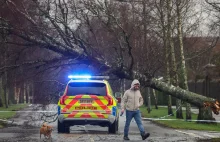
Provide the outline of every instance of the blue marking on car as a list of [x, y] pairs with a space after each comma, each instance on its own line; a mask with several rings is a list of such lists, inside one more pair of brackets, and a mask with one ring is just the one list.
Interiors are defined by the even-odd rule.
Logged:
[[115, 116], [116, 116], [117, 107], [116, 109], [115, 105], [113, 108], [112, 106], [112, 115]]
[[60, 115], [60, 109], [61, 109], [59, 105], [58, 107], [58, 115]]

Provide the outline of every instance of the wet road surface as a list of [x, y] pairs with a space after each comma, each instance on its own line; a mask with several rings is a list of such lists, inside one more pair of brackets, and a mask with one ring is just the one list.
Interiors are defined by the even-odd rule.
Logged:
[[[14, 122], [7, 127], [0, 130], [0, 142], [40, 142], [51, 141], [46, 139], [42, 136], [40, 140], [39, 128], [42, 124], [42, 120], [39, 119], [45, 118], [45, 115], [42, 115], [42, 111], [40, 111], [33, 105], [27, 108], [20, 112], [18, 112], [16, 118], [10, 119]], [[80, 126], [74, 126], [70, 127], [70, 134], [63, 134], [57, 133], [57, 121], [48, 124], [53, 126], [52, 139], [53, 142], [72, 142], [76, 141], [85, 142], [108, 142], [117, 141], [115, 142], [123, 141], [123, 130], [125, 122], [125, 117], [124, 115], [120, 117], [119, 129], [118, 134], [108, 134], [107, 127], [91, 126], [92, 125]], [[189, 142], [195, 142], [201, 139], [208, 139], [218, 137], [220, 137], [220, 133], [214, 132], [201, 131], [185, 130], [177, 130], [169, 128], [161, 127], [155, 124], [150, 121], [143, 121], [144, 126], [146, 131], [150, 133], [150, 137], [144, 141], [153, 142], [178, 142], [182, 141]], [[138, 128], [134, 120], [132, 120], [129, 133], [129, 138], [133, 141], [142, 141]], [[51, 105], [48, 107], [46, 107], [47, 114], [56, 114], [56, 105]], [[48, 120], [51, 118], [47, 118]]]

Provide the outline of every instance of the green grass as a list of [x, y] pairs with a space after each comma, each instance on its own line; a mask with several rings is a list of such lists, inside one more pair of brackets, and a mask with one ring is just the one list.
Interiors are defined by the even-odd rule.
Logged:
[[[8, 108], [2, 107], [0, 107], [0, 111], [6, 111], [4, 112], [0, 112], [0, 119], [8, 119], [14, 117], [16, 115], [16, 111], [20, 110], [26, 107], [27, 107], [28, 104], [15, 104], [13, 105], [9, 105], [9, 107]], [[1, 122], [0, 123], [0, 128], [2, 128], [4, 124]], [[8, 111], [10, 112], [7, 112]]]
[[198, 142], [220, 142], [220, 138], [211, 138], [213, 139], [202, 140], [198, 140]]
[[213, 142], [220, 142], [220, 138], [214, 138], [210, 141]]
[[[197, 130], [214, 131], [220, 131], [220, 125], [218, 122], [215, 126], [215, 124], [201, 124], [201, 123], [185, 121], [185, 119], [178, 119], [176, 120], [153, 120], [153, 122], [163, 126], [178, 129], [184, 129]], [[142, 116], [148, 118], [159, 118], [163, 117], [165, 118], [161, 118], [164, 119], [176, 119], [175, 113], [174, 116], [167, 116], [168, 113], [167, 108], [161, 107], [160, 106], [158, 110], [153, 107], [152, 106], [152, 110], [149, 114], [147, 111], [147, 108], [145, 107], [141, 107], [140, 110], [142, 112]], [[192, 112], [192, 120], [197, 120], [197, 114], [193, 114]], [[185, 117], [185, 111], [183, 111], [183, 117]], [[175, 112], [175, 110], [177, 109], [173, 109], [174, 114]], [[164, 117], [165, 115], [166, 116], [168, 117]]]

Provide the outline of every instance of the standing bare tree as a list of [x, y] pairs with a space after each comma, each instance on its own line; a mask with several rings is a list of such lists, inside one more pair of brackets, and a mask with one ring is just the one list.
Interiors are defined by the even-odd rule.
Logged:
[[[180, 52], [181, 66], [181, 71], [179, 75], [180, 81], [180, 87], [184, 89], [188, 90], [187, 77], [185, 62], [185, 57], [183, 49], [183, 40], [182, 33], [183, 35], [182, 28], [183, 30], [182, 23], [182, 10], [181, 10], [184, 6], [181, 7], [181, 4], [187, 6], [187, 1], [186, 4], [182, 3], [179, 1], [177, 1], [176, 4], [177, 20], [177, 30], [178, 44]], [[183, 118], [182, 111], [182, 107], [181, 107], [182, 103], [181, 100], [178, 99], [176, 100], [177, 108], [181, 108], [179, 109], [177, 110], [176, 115], [177, 118]], [[191, 119], [191, 113], [190, 104], [187, 103], [186, 106], [186, 119]]]
[[[6, 66], [7, 64], [7, 62], [8, 58], [7, 60], [8, 55], [6, 54], [8, 54], [7, 49], [8, 51], [7, 47], [7, 43], [6, 45], [7, 39], [7, 30], [2, 29], [1, 34], [2, 32], [1, 36], [2, 34], [1, 38], [1, 42], [0, 42], [3, 47], [2, 47], [4, 51], [3, 56], [3, 65]], [[8, 72], [5, 68], [4, 70], [3, 79], [3, 84], [2, 82], [4, 94], [4, 99], [5, 107], [8, 108]]]

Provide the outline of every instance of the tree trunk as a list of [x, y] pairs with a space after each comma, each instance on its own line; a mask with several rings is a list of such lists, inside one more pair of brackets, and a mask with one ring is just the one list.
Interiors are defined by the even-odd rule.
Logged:
[[[180, 3], [182, 2], [178, 1], [180, 2], [176, 2], [177, 6], [177, 19], [178, 25], [177, 23], [178, 27], [178, 39], [180, 51], [181, 63], [181, 65], [180, 70], [181, 68], [180, 75], [180, 87], [186, 90], [188, 90], [187, 77], [187, 75], [185, 63], [185, 59], [183, 46], [182, 35], [182, 19], [181, 14]], [[191, 119], [191, 105], [187, 103], [186, 104], [186, 119]]]
[[3, 103], [2, 94], [3, 91], [2, 86], [2, 77], [0, 77], [0, 107], [3, 107]]
[[[6, 69], [4, 71], [4, 78], [3, 82], [4, 86], [4, 95], [5, 103], [5, 107], [8, 108], [8, 73]], [[6, 64], [7, 60], [7, 58], [6, 60], [7, 56], [7, 52], [5, 51], [7, 50], [5, 47], [4, 60], [4, 64], [6, 67], [7, 63]]]
[[15, 92], [13, 91], [16, 91], [12, 88], [14, 88], [13, 85], [9, 84], [11, 85], [7, 87], [9, 88], [8, 92], [8, 97], [9, 95], [8, 104], [12, 103], [10, 104], [15, 104], [15, 100], [14, 97]]
[[176, 87], [172, 85], [166, 83], [156, 79], [157, 78], [152, 78], [149, 83], [150, 87], [151, 87], [159, 91], [164, 92], [171, 95], [172, 96], [194, 105], [198, 107], [204, 107], [204, 102], [215, 102], [215, 99], [206, 97], [183, 89], [179, 87]]
[[25, 92], [26, 96], [26, 103], [29, 103], [29, 96], [30, 88], [30, 84], [28, 84], [30, 83], [26, 84]]
[[182, 108], [182, 101], [180, 99], [176, 99], [176, 118], [181, 119], [183, 119]]
[[123, 83], [123, 79], [120, 79], [120, 91], [124, 96], [124, 94], [123, 85], [124, 87]]
[[171, 95], [168, 95], [168, 115], [172, 115], [173, 116], [172, 103], [172, 99]]
[[[163, 42], [165, 55], [166, 69], [166, 77], [165, 79], [168, 84], [170, 84], [170, 65], [169, 61], [170, 61], [169, 55], [170, 51], [168, 45], [168, 31], [167, 27], [169, 27], [164, 23], [166, 23], [165, 20], [166, 22], [165, 17], [165, 13], [164, 15], [163, 11], [160, 12], [160, 17], [162, 29], [163, 35]], [[168, 95], [168, 115], [173, 114], [172, 112], [172, 108], [171, 105], [172, 107], [171, 96], [168, 94], [164, 94], [167, 95]], [[168, 13], [167, 14], [168, 16]]]
[[32, 79], [31, 88], [32, 92], [31, 90], [32, 94], [31, 93], [32, 98], [32, 104], [36, 103], [35, 102], [35, 87], [34, 89], [35, 85], [34, 87], [34, 81]]
[[206, 122], [202, 121], [198, 121], [197, 123], [208, 123], [217, 124], [215, 121], [214, 123], [215, 119], [216, 118], [213, 118], [211, 109], [209, 108], [211, 107], [206, 107], [208, 108], [199, 108], [199, 113], [197, 119], [198, 120], [213, 120], [209, 122], [210, 121], [204, 121]]
[[24, 83], [21, 83], [20, 91], [19, 98], [19, 103], [24, 103]]
[[[5, 79], [4, 83], [5, 81], [4, 86], [4, 96], [5, 102], [4, 100], [5, 106], [7, 109], [8, 107], [8, 89], [6, 81], [7, 83], [7, 79]], [[7, 78], [6, 74], [5, 73], [5, 78]]]
[[[144, 40], [143, 43], [143, 47], [141, 48], [141, 52], [145, 51], [142, 49], [144, 48], [146, 49], [146, 53], [148, 53], [148, 49], [146, 48], [147, 46], [147, 34], [146, 30], [147, 32], [146, 17], [146, 4], [145, 2], [147, 1], [142, 1], [143, 9], [143, 16], [142, 21], [143, 19], [143, 29], [144, 33], [143, 31], [144, 37], [143, 35]], [[145, 105], [147, 105], [147, 110], [149, 114], [151, 110], [150, 106], [151, 108], [150, 103], [150, 94], [149, 87], [148, 87], [145, 89], [146, 93], [146, 94], [144, 98]]]
[[145, 85], [157, 90], [163, 92], [167, 94], [169, 94], [173, 97], [180, 99], [183, 101], [187, 102], [194, 105], [198, 107], [204, 107], [204, 102], [206, 102], [215, 103], [216, 99], [210, 98], [194, 93], [187, 90], [185, 90], [179, 87], [176, 87], [160, 80], [155, 78], [149, 78], [148, 76], [141, 74], [140, 74], [136, 72], [132, 72], [132, 74], [129, 74], [129, 70], [128, 72], [125, 68], [123, 71], [119, 72], [113, 72], [115, 75], [120, 76], [122, 76], [121, 75], [130, 80], [134, 79], [134, 77], [138, 78], [141, 84], [145, 84]]
[[150, 89], [151, 88], [147, 87], [147, 96], [148, 104], [147, 102], [148, 106], [147, 109], [149, 114], [151, 111], [151, 102], [150, 93]]
[[144, 104], [146, 107], [148, 103], [147, 99], [148, 95], [147, 92], [148, 94], [147, 89], [146, 87], [143, 87], [143, 96]]
[[[199, 120], [215, 120], [215, 118], [213, 118], [211, 109], [209, 108], [199, 108], [199, 114], [197, 118]], [[207, 87], [207, 80], [208, 80], [206, 77], [205, 84], [205, 96], [208, 97], [209, 97], [207, 90], [209, 89], [206, 89], [210, 87]], [[200, 121], [202, 122], [198, 121], [198, 123], [208, 123], [210, 122], [206, 122]]]
[[158, 108], [157, 95], [154, 89], [152, 89], [152, 91], [155, 101], [155, 109], [159, 109]]
[[[169, 85], [170, 83], [170, 69], [169, 65], [170, 67], [169, 60], [169, 50], [167, 44], [167, 39], [164, 40], [165, 44], [165, 49], [166, 51], [165, 55], [166, 54], [165, 58], [166, 56], [166, 81]], [[168, 95], [168, 115], [173, 114], [172, 109], [172, 102], [171, 97], [172, 96]]]
[[[172, 67], [175, 63], [175, 57], [174, 48], [172, 40], [171, 25], [172, 25], [171, 16], [171, 0], [167, 0], [167, 34], [166, 38], [167, 36], [166, 49], [166, 57], [167, 67], [166, 65], [167, 71], [167, 75], [169, 78], [169, 82], [167, 83], [171, 83], [170, 67], [169, 62], [169, 56], [171, 52], [171, 65]], [[169, 94], [168, 99], [168, 115], [173, 115], [172, 106], [172, 98]], [[172, 70], [174, 69], [173, 67]]]

